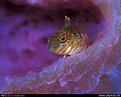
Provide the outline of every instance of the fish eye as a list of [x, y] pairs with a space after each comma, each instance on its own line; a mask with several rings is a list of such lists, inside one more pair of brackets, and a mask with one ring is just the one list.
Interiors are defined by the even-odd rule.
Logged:
[[66, 36], [63, 36], [61, 37], [59, 42], [62, 43], [66, 42], [67, 38], [66, 40]]

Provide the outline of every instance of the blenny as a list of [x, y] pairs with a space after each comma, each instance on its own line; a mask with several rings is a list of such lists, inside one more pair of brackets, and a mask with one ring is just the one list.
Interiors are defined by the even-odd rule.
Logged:
[[65, 23], [63, 28], [56, 32], [51, 36], [50, 36], [48, 40], [49, 46], [49, 51], [52, 52], [63, 55], [70, 55], [78, 53], [89, 46], [91, 42], [89, 40], [86, 34], [79, 29], [78, 26], [73, 24], [69, 17], [65, 16]]

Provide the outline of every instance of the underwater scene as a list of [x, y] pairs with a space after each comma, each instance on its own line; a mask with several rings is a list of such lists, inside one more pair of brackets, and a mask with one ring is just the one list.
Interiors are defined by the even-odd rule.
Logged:
[[121, 94], [121, 0], [0, 0], [0, 94]]

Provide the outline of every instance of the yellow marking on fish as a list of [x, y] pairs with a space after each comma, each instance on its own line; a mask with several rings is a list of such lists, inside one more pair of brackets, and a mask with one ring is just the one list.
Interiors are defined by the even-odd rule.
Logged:
[[69, 54], [68, 53], [70, 52], [71, 48], [71, 46], [70, 46], [66, 49], [65, 53]]

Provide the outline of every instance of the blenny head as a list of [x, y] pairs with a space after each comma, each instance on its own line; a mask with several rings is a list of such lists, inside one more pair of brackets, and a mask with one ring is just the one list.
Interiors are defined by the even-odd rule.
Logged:
[[50, 36], [48, 40], [49, 46], [49, 50], [52, 52], [59, 54], [66, 55], [70, 55], [76, 53], [85, 48], [86, 48], [87, 38], [87, 37], [84, 33], [80, 32], [80, 30], [76, 27], [71, 25], [70, 20], [70, 18], [65, 16], [65, 24], [63, 28], [55, 33], [51, 36]]

